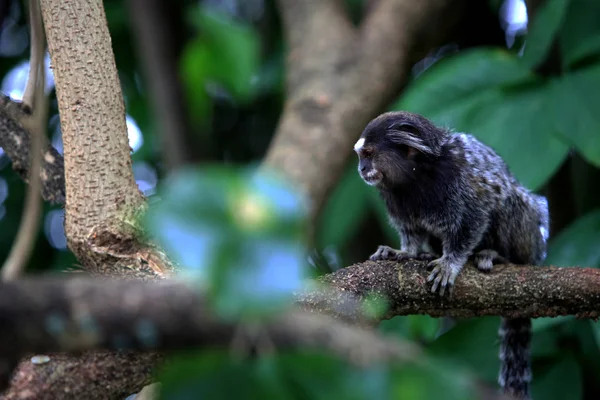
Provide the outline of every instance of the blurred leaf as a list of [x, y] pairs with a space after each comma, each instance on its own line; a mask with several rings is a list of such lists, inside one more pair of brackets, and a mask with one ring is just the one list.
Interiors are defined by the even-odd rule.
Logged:
[[270, 360], [259, 359], [256, 363], [248, 362], [235, 362], [231, 360], [229, 352], [206, 352], [200, 355], [174, 358], [160, 373], [159, 380], [161, 382], [160, 399], [165, 400], [210, 399], [252, 399], [273, 398], [290, 399], [294, 396], [277, 379], [271, 379], [271, 375], [277, 375], [268, 364]]
[[260, 62], [260, 43], [258, 35], [251, 27], [233, 19], [224, 14], [216, 12], [208, 7], [199, 7], [197, 12], [191, 14], [190, 19], [200, 32], [200, 37], [188, 43], [182, 54], [181, 65], [184, 85], [188, 90], [188, 100], [194, 116], [202, 123], [210, 111], [210, 99], [206, 90], [210, 84], [216, 83], [224, 88], [239, 101], [243, 103], [250, 101], [257, 90], [255, 81], [258, 77]]
[[557, 127], [552, 124], [553, 120], [542, 117], [548, 110], [551, 93], [548, 87], [543, 85], [518, 90], [498, 91], [496, 101], [492, 104], [481, 104], [479, 112], [471, 124], [473, 134], [483, 142], [495, 149], [499, 155], [503, 158], [519, 181], [524, 185], [532, 190], [536, 190], [546, 183], [560, 166], [568, 154], [569, 146], [558, 137]]
[[379, 329], [383, 332], [400, 336], [412, 340], [422, 342], [429, 342], [435, 339], [438, 333], [440, 325], [440, 319], [431, 317], [427, 315], [411, 315], [407, 316], [395, 317], [388, 320], [383, 320], [379, 325]]
[[361, 305], [364, 315], [368, 318], [372, 318], [376, 320], [379, 320], [385, 315], [389, 308], [389, 304], [387, 298], [381, 296], [381, 294], [376, 292], [371, 292], [373, 293], [368, 293]]
[[[206, 70], [198, 71], [198, 75], [208, 74], [207, 78], [216, 80], [223, 85], [240, 101], [248, 101], [255, 90], [253, 80], [258, 72], [260, 46], [259, 37], [252, 27], [208, 8], [200, 7], [198, 12], [192, 16], [192, 21], [200, 31], [200, 37], [193, 42], [194, 49], [206, 52], [208, 64]], [[190, 69], [186, 71], [193, 73]]]
[[563, 335], [562, 330], [566, 324], [557, 324], [547, 329], [536, 330], [534, 325], [533, 337], [531, 343], [531, 351], [530, 351], [533, 363], [534, 375], [539, 367], [538, 364], [546, 362], [548, 358], [555, 358], [561, 354], [560, 343]]
[[321, 246], [327, 246], [332, 245], [335, 247], [345, 244], [356, 232], [368, 209], [369, 193], [370, 190], [376, 191], [368, 186], [360, 177], [356, 169], [356, 165], [352, 163], [330, 197], [324, 209], [320, 223], [319, 242]]
[[558, 360], [549, 368], [542, 372], [536, 372], [532, 385], [532, 397], [538, 399], [550, 400], [577, 399], [582, 399], [582, 381], [581, 372], [578, 364], [572, 356], [567, 355]]
[[498, 330], [500, 322], [500, 318], [496, 317], [484, 317], [460, 321], [451, 329], [429, 345], [429, 351], [437, 357], [448, 359], [456, 360], [457, 365], [464, 365], [468, 367], [481, 378], [490, 382], [495, 382], [497, 377], [499, 365], [498, 356]]
[[271, 173], [252, 168], [239, 170], [226, 167], [181, 170], [166, 179], [159, 187], [160, 202], [153, 204], [145, 216], [145, 222], [152, 235], [198, 284], [204, 287], [219, 312], [224, 316], [231, 316], [241, 312], [265, 312], [289, 303], [293, 291], [299, 288], [306, 272], [306, 251], [304, 244], [306, 210], [303, 199], [283, 180]]
[[390, 381], [388, 368], [383, 365], [374, 365], [364, 368], [356, 368], [338, 358], [323, 354], [303, 351], [302, 353], [284, 354], [278, 356], [277, 371], [283, 376], [296, 395], [294, 398], [316, 400], [344, 399], [352, 400], [385, 399], [390, 398]]
[[563, 266], [600, 267], [600, 209], [587, 214], [579, 218], [556, 236], [550, 242], [548, 254], [545, 264], [559, 266]]
[[438, 124], [452, 127], [456, 131], [468, 132], [496, 150], [504, 159], [516, 177], [528, 188], [536, 190], [548, 180], [562, 163], [568, 152], [568, 146], [557, 138], [558, 132], [551, 119], [542, 117], [551, 104], [550, 91], [545, 82], [535, 78], [520, 60], [505, 51], [483, 49], [472, 51], [441, 61], [432, 67], [413, 83], [394, 108], [417, 112], [431, 119]]
[[182, 55], [181, 62], [181, 66], [184, 84], [187, 92], [186, 98], [193, 117], [197, 123], [206, 123], [210, 113], [211, 102], [206, 87], [211, 75], [211, 70], [212, 56], [210, 51], [204, 43], [198, 40], [189, 44]]
[[559, 316], [557, 317], [553, 317], [537, 318], [532, 320], [532, 331], [537, 332], [551, 328], [561, 324], [569, 322], [575, 318], [572, 316]]
[[544, 61], [558, 31], [565, 17], [570, 0], [547, 0], [538, 8], [535, 18], [531, 22], [523, 55], [523, 59], [530, 67], [534, 68]]
[[446, 57], [435, 64], [418, 77], [404, 92], [403, 96], [392, 106], [393, 110], [406, 110], [420, 113], [436, 120], [439, 124], [446, 125], [451, 123], [464, 112], [473, 107], [480, 99], [486, 97], [486, 90], [493, 89], [503, 85], [520, 83], [528, 81], [533, 77], [532, 73], [522, 61], [507, 51], [496, 49], [482, 48], [462, 52], [457, 55]]
[[600, 8], [597, 0], [575, 0], [569, 2], [566, 18], [560, 32], [559, 37], [560, 48], [562, 55], [563, 66], [568, 68], [591, 56], [600, 54], [600, 26], [598, 22], [600, 19]]
[[431, 360], [428, 364], [431, 368], [426, 368], [410, 365], [397, 367], [393, 369], [393, 374], [391, 378], [393, 387], [394, 399], [424, 399], [465, 400], [478, 398], [474, 390], [474, 386], [460, 367], [458, 368], [445, 360]]
[[583, 157], [589, 162], [598, 167], [600, 166], [600, 112], [600, 64], [593, 67], [563, 75], [554, 81], [552, 97], [554, 104], [553, 116], [555, 116], [556, 123], [562, 136], [568, 143], [572, 143]]

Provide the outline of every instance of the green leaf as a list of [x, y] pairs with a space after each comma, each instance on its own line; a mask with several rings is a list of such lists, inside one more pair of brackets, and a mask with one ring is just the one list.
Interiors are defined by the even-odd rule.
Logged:
[[596, 210], [585, 215], [579, 218], [550, 241], [548, 255], [545, 263], [549, 265], [562, 266], [600, 267], [600, 210]]
[[480, 104], [478, 112], [470, 122], [474, 136], [493, 148], [504, 159], [517, 179], [524, 185], [532, 190], [539, 190], [556, 171], [568, 155], [569, 147], [559, 136], [557, 127], [546, 115], [550, 106], [551, 93], [547, 85], [536, 85], [519, 89], [499, 90], [494, 102], [490, 104]]
[[431, 317], [426, 315], [408, 315], [410, 316], [395, 317], [391, 319], [382, 321], [379, 325], [379, 329], [383, 332], [404, 337], [408, 339], [420, 342], [429, 342], [434, 340], [438, 333], [440, 325], [440, 319]]
[[258, 90], [257, 83], [259, 78], [260, 56], [260, 43], [258, 35], [251, 27], [232, 19], [224, 14], [215, 12], [208, 7], [198, 7], [196, 12], [191, 13], [191, 21], [200, 32], [200, 36], [189, 42], [183, 52], [181, 60], [181, 68], [184, 85], [188, 91], [187, 98], [194, 117], [199, 122], [205, 122], [210, 112], [210, 99], [206, 89], [211, 84], [217, 84], [224, 88], [238, 101], [244, 103], [250, 101]]
[[536, 399], [552, 400], [575, 399], [582, 399], [582, 378], [579, 365], [573, 356], [566, 355], [548, 368], [541, 372], [536, 372], [532, 385], [532, 397]]
[[277, 371], [297, 395], [293, 398], [301, 399], [328, 400], [332, 399], [351, 400], [385, 399], [390, 398], [390, 384], [389, 369], [384, 365], [376, 364], [363, 368], [356, 368], [344, 361], [329, 355], [304, 351], [301, 353], [283, 354], [278, 357]]
[[325, 207], [320, 223], [319, 242], [321, 246], [327, 246], [332, 245], [336, 247], [344, 245], [356, 232], [368, 209], [369, 194], [369, 190], [373, 190], [361, 179], [356, 169], [355, 163], [352, 163], [346, 171], [334, 192], [330, 197]]
[[500, 318], [496, 317], [485, 317], [460, 321], [451, 329], [429, 345], [431, 353], [440, 358], [456, 360], [457, 365], [467, 366], [480, 377], [490, 382], [495, 382], [497, 377], [499, 365], [498, 356], [498, 330], [500, 322]]
[[598, 22], [600, 19], [600, 8], [597, 0], [577, 0], [575, 1], [570, 1], [566, 17], [563, 26], [559, 35], [559, 41], [563, 64], [564, 68], [572, 68], [578, 63], [591, 56], [600, 54], [600, 26]]
[[403, 366], [399, 366], [392, 369], [392, 375], [391, 379], [393, 387], [394, 399], [441, 399], [448, 400], [452, 399], [461, 400], [475, 399], [479, 397], [474, 389], [473, 380], [469, 378], [464, 370], [453, 363], [443, 360], [428, 360], [427, 367], [416, 366], [412, 365]]
[[554, 81], [552, 97], [553, 101], [553, 115], [560, 133], [566, 142], [571, 143], [586, 160], [596, 166], [600, 166], [600, 115], [598, 111], [600, 107], [600, 64], [564, 75]]
[[306, 272], [305, 226], [306, 210], [304, 199], [285, 181], [271, 172], [253, 168], [239, 169], [224, 167], [209, 167], [201, 169], [180, 170], [163, 181], [158, 190], [161, 201], [151, 206], [145, 217], [145, 223], [151, 234], [180, 265], [190, 278], [207, 291], [209, 298], [222, 316], [228, 317], [241, 313], [268, 312], [288, 304], [292, 299], [292, 292], [300, 287]]
[[260, 43], [258, 35], [251, 27], [233, 19], [224, 14], [215, 12], [207, 8], [200, 7], [197, 17], [194, 21], [201, 33], [199, 40], [206, 45], [212, 59], [210, 71], [211, 77], [223, 84], [234, 96], [243, 101], [249, 100], [254, 90], [254, 80], [259, 68], [259, 61]]
[[392, 110], [398, 110], [402, 109], [427, 115], [438, 120], [437, 122], [443, 124], [453, 121], [444, 121], [444, 116], [461, 115], [464, 108], [471, 108], [484, 96], [486, 90], [504, 85], [528, 82], [534, 75], [522, 61], [507, 51], [498, 49], [481, 48], [481, 49], [468, 50], [441, 60], [428, 69], [407, 88], [400, 100], [392, 106]]
[[524, 185], [533, 190], [540, 188], [553, 174], [564, 160], [568, 152], [568, 146], [558, 138], [557, 128], [547, 114], [551, 103], [549, 86], [532, 75], [524, 63], [509, 53], [503, 51], [486, 49], [467, 52], [439, 62], [424, 73], [411, 86], [393, 108], [417, 112], [429, 118], [439, 125], [451, 127], [455, 130], [470, 133], [497, 151], [504, 159], [514, 174]]
[[570, 322], [575, 318], [572, 316], [559, 316], [557, 317], [551, 317], [537, 318], [532, 320], [532, 331], [537, 332], [549, 329], [561, 324]]
[[277, 376], [277, 371], [273, 369], [269, 359], [260, 359], [256, 362], [235, 362], [231, 360], [229, 352], [206, 352], [200, 355], [175, 358], [158, 376], [161, 383], [159, 399], [164, 400], [181, 400], [194, 398], [205, 399], [272, 398], [294, 398], [291, 392], [277, 379], [272, 379], [273, 375]]
[[565, 17], [570, 1], [568, 0], [547, 0], [538, 10], [534, 20], [531, 22], [529, 31], [527, 36], [526, 45], [524, 50], [523, 59], [529, 66], [533, 68], [539, 65], [544, 60]]

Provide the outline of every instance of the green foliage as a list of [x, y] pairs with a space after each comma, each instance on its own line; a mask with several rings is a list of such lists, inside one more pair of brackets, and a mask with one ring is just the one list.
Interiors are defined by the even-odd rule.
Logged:
[[453, 127], [457, 131], [472, 133], [485, 143], [491, 146], [502, 156], [518, 179], [531, 189], [538, 189], [549, 179], [564, 160], [569, 148], [558, 135], [558, 127], [552, 118], [537, 117], [552, 105], [550, 88], [545, 81], [533, 75], [525, 63], [510, 52], [494, 49], [477, 49], [438, 62], [415, 81], [393, 108], [416, 112], [424, 115], [441, 125]]
[[575, 266], [600, 267], [600, 251], [599, 247], [600, 239], [600, 210], [586, 214], [578, 219], [565, 229], [558, 235], [552, 239], [546, 263], [550, 265], [561, 266]]
[[[532, 189], [543, 189], [572, 149], [589, 164], [600, 167], [600, 3], [596, 0], [547, 0], [530, 24], [523, 56], [500, 47], [467, 49], [445, 58], [418, 76], [391, 106], [420, 112], [443, 125], [472, 133], [495, 148], [505, 158], [516, 176]], [[190, 283], [206, 290], [216, 311], [224, 317], [254, 318], [289, 305], [291, 291], [299, 287], [305, 274], [304, 211], [294, 191], [277, 179], [246, 169], [210, 167], [174, 174], [162, 181], [145, 220], [149, 230], [180, 264]], [[229, 351], [179, 355], [160, 372], [163, 399], [213, 398], [370, 399], [469, 399], [473, 375], [495, 388], [498, 365], [497, 317], [460, 321], [446, 332], [440, 319], [423, 316], [406, 316], [384, 321], [379, 328], [383, 333], [425, 345], [429, 366], [376, 366], [361, 370], [327, 354], [303, 352], [261, 355], [250, 360], [232, 358]], [[182, 35], [183, 52], [178, 63], [189, 113], [203, 130], [209, 122], [230, 127], [213, 135], [228, 145], [210, 155], [213, 160], [231, 160], [237, 163], [262, 157], [279, 118], [284, 85], [284, 38], [273, 2], [265, 2], [264, 17], [256, 24], [185, 1], [178, 1], [172, 7], [186, 7], [186, 27], [193, 35]], [[600, 375], [600, 323], [567, 317], [533, 320], [534, 399], [584, 398], [597, 396], [600, 390], [596, 377]], [[331, 246], [345, 256], [355, 243], [367, 240], [397, 246], [399, 238], [390, 225], [378, 192], [361, 181], [356, 171], [356, 160], [353, 156], [342, 179], [328, 201], [317, 230], [319, 248]], [[127, 109], [143, 132], [145, 144], [132, 158], [156, 166], [161, 142], [156, 135], [156, 125], [139, 63], [126, 2], [110, 0], [104, 2]], [[600, 267], [600, 213], [596, 210], [576, 218], [563, 232], [553, 232], [547, 264]], [[0, 157], [0, 177], [8, 181], [9, 193], [0, 223], [0, 254], [7, 255], [22, 213], [24, 184]], [[74, 267], [71, 253], [50, 248], [41, 231], [31, 266], [50, 264], [57, 270]], [[0, 59], [2, 75], [29, 56], [25, 52]], [[355, 23], [360, 21], [365, 1], [345, 1]], [[385, 310], [385, 305], [373, 297], [364, 308], [377, 316]], [[551, 74], [539, 72], [549, 54], [558, 58]], [[355, 253], [343, 260], [341, 266], [363, 260], [369, 255]], [[222, 112], [216, 100], [224, 91], [231, 107]], [[23, 32], [24, 15], [15, 27], [2, 32]], [[596, 189], [590, 184], [581, 188], [589, 197]], [[503, 0], [490, 0], [490, 5], [497, 11]]]
[[451, 329], [440, 337], [428, 347], [432, 355], [452, 361], [459, 365], [470, 368], [478, 377], [487, 381], [491, 384], [495, 384], [498, 372], [499, 365], [498, 356], [498, 344], [497, 335], [500, 319], [496, 317], [485, 317], [460, 321]]
[[[377, 364], [361, 368], [355, 367], [333, 356], [312, 352], [279, 353], [272, 355], [263, 355], [250, 359], [233, 359], [228, 352], [214, 352], [176, 357], [171, 365], [160, 372], [158, 378], [162, 383], [160, 399], [173, 400], [196, 398], [227, 399], [237, 398], [250, 399], [275, 398], [279, 399], [318, 400], [336, 399], [345, 400], [390, 399], [417, 399], [438, 398], [463, 400], [475, 398], [474, 388], [463, 371], [440, 369], [434, 365], [422, 367], [411, 365], [386, 366]], [[432, 379], [432, 372], [437, 376]]]
[[379, 327], [381, 331], [390, 334], [400, 335], [406, 339], [414, 341], [427, 343], [433, 341], [438, 335], [440, 327], [440, 319], [431, 317], [426, 315], [408, 315], [410, 316], [397, 317], [387, 320], [382, 321]]
[[563, 67], [570, 69], [576, 68], [577, 64], [583, 62], [587, 59], [600, 55], [600, 26], [598, 23], [600, 16], [600, 8], [596, 0], [570, 0], [568, 6], [567, 15], [561, 28], [559, 36], [559, 42]]
[[322, 245], [327, 245], [340, 246], [347, 242], [356, 231], [362, 219], [364, 218], [369, 207], [369, 192], [372, 191], [362, 180], [357, 172], [355, 163], [351, 163], [329, 200], [323, 212], [320, 224], [319, 241]]
[[571, 356], [567, 356], [553, 362], [543, 368], [539, 368], [532, 385], [532, 397], [542, 399], [564, 399], [568, 398], [577, 399], [582, 399], [582, 389], [581, 373], [577, 361]]
[[574, 146], [587, 161], [598, 167], [600, 166], [600, 115], [597, 110], [600, 105], [600, 64], [578, 70], [560, 77], [555, 80], [552, 91], [548, 96], [554, 103], [552, 109], [554, 115], [559, 116], [556, 119], [558, 130], [564, 140]]
[[144, 219], [150, 233], [182, 267], [187, 275], [205, 290], [221, 315], [229, 317], [265, 312], [279, 308], [291, 301], [292, 291], [299, 289], [305, 270], [306, 250], [304, 246], [304, 224], [306, 212], [303, 200], [288, 184], [273, 173], [252, 169], [239, 169], [213, 166], [200, 169], [180, 170], [163, 181], [159, 188], [160, 202], [153, 204]]
[[554, 39], [563, 21], [569, 5], [570, 0], [547, 0], [540, 8], [535, 18], [531, 23], [523, 58], [526, 63], [532, 67], [537, 67], [546, 57], [554, 41]]
[[184, 52], [181, 63], [184, 83], [188, 91], [188, 100], [195, 116], [202, 117], [210, 114], [210, 97], [206, 90], [208, 84], [217, 84], [224, 88], [238, 101], [242, 103], [250, 101], [255, 92], [255, 81], [259, 68], [259, 57], [260, 43], [255, 31], [250, 27], [223, 14], [214, 11], [208, 8], [198, 8], [190, 17], [191, 22], [200, 32], [199, 36], [188, 44]]

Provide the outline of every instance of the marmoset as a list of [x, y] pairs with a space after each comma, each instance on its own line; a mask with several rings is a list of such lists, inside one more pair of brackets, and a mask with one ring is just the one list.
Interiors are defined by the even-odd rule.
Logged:
[[[431, 291], [443, 295], [450, 291], [463, 266], [470, 259], [479, 270], [489, 272], [496, 263], [540, 265], [544, 261], [549, 233], [549, 214], [547, 199], [531, 192], [519, 183], [500, 156], [492, 149], [469, 134], [457, 133], [438, 127], [421, 115], [405, 112], [390, 112], [381, 115], [369, 122], [354, 148], [359, 158], [358, 170], [361, 177], [367, 184], [377, 188], [386, 205], [390, 222], [398, 231], [401, 242], [400, 250], [381, 245], [369, 259], [374, 260], [398, 260], [413, 258], [429, 261], [429, 268], [433, 269], [427, 279], [431, 283]], [[531, 377], [529, 354], [531, 331], [531, 319], [503, 319], [499, 331], [501, 342], [499, 383], [504, 392], [521, 399], [529, 399], [529, 384]]]

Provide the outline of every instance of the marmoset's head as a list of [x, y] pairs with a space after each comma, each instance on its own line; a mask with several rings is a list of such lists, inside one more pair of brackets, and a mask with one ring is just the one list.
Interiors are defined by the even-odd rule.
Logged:
[[381, 115], [369, 122], [359, 139], [353, 147], [359, 158], [358, 170], [361, 177], [367, 184], [381, 188], [390, 188], [414, 180], [422, 167], [429, 161], [440, 155], [444, 138], [447, 132], [438, 128], [426, 118], [417, 114], [406, 112], [389, 112]]

